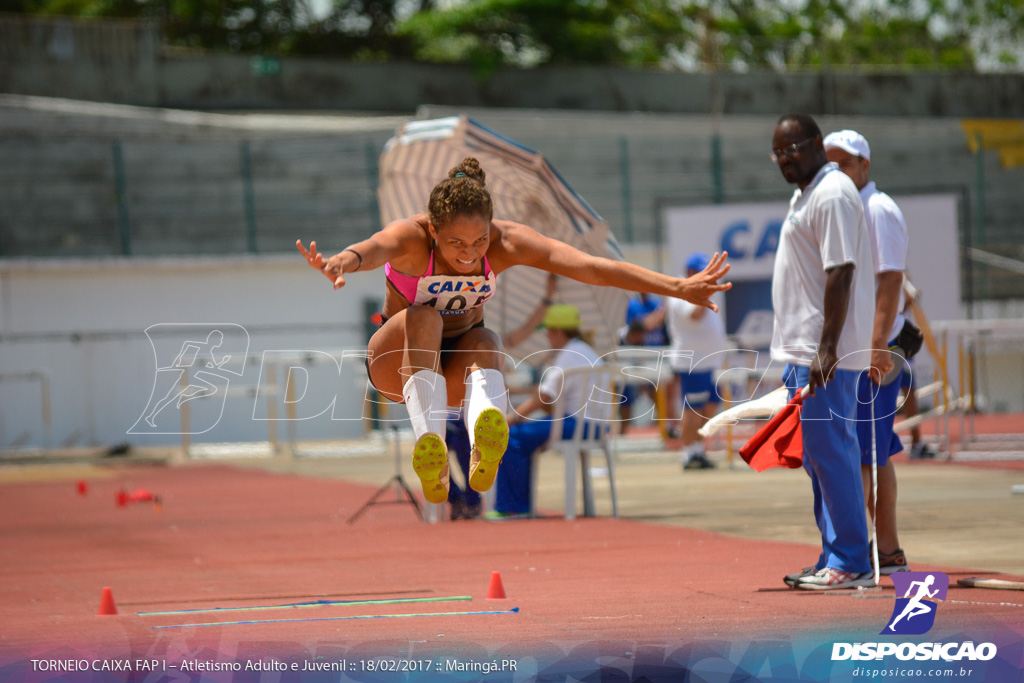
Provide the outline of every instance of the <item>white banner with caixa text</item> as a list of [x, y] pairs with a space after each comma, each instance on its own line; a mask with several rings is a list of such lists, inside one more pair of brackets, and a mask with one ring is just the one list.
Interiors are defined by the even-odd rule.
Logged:
[[[784, 202], [683, 206], [664, 206], [661, 214], [668, 248], [668, 273], [683, 274], [687, 258], [694, 252], [728, 251], [731, 269], [727, 278], [734, 284], [720, 304], [727, 331], [743, 344], [764, 348], [770, 340], [772, 325], [771, 282], [779, 234], [789, 206]], [[893, 195], [907, 222], [910, 244], [907, 275], [921, 293], [920, 303], [929, 321], [962, 319], [966, 313], [962, 302], [958, 226], [958, 194], [928, 194], [924, 195]]]

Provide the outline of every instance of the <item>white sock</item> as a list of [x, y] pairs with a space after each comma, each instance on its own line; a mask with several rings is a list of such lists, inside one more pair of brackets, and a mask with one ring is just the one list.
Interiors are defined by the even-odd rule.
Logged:
[[433, 432], [444, 438], [447, 412], [447, 389], [444, 377], [432, 370], [420, 370], [411, 376], [403, 388], [403, 394], [414, 433], [417, 439], [427, 432]]
[[505, 386], [502, 373], [495, 369], [481, 369], [473, 372], [468, 376], [468, 382], [466, 404], [466, 425], [472, 442], [474, 438], [474, 428], [477, 419], [483, 410], [492, 406], [500, 410], [503, 415], [507, 413], [508, 405], [507, 390]]

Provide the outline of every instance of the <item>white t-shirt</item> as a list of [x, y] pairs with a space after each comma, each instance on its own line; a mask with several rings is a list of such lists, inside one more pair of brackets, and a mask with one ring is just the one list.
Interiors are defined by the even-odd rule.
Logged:
[[[885, 193], [877, 190], [875, 183], [871, 180], [860, 191], [865, 208], [865, 216], [869, 232], [872, 256], [876, 275], [885, 272], [905, 272], [909, 243], [908, 231], [903, 214], [893, 199]], [[901, 312], [906, 304], [902, 287], [897, 312], [892, 329], [888, 335], [887, 341], [893, 339], [902, 329], [905, 319]]]
[[671, 341], [670, 360], [672, 368], [677, 372], [693, 372], [719, 369], [723, 367], [728, 344], [724, 324], [721, 315], [705, 308], [703, 316], [695, 320], [691, 316], [694, 311], [701, 307], [681, 299], [669, 298], [667, 305], [667, 325]]
[[773, 360], [809, 367], [817, 354], [824, 322], [824, 299], [828, 269], [851, 263], [855, 266], [846, 319], [837, 346], [840, 369], [861, 370], [869, 366], [869, 353], [875, 306], [875, 282], [868, 234], [862, 200], [854, 183], [834, 162], [826, 163], [805, 190], [796, 189], [792, 198], [789, 212], [782, 228], [774, 266], [772, 294], [774, 314], [774, 325], [771, 353]]
[[[585, 387], [581, 377], [565, 377], [562, 371], [577, 367], [592, 367], [603, 363], [595, 351], [587, 344], [579, 338], [572, 338], [556, 355], [551, 366], [544, 371], [539, 384], [539, 392], [543, 400], [548, 403], [554, 403], [561, 391], [565, 393], [565, 414], [584, 418], [582, 409], [590, 398], [593, 388], [589, 386]], [[600, 417], [593, 413], [599, 406], [589, 406], [585, 416], [591, 418]]]

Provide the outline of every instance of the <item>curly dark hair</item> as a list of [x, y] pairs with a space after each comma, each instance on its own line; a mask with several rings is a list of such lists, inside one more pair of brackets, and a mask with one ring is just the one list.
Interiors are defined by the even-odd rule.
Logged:
[[489, 221], [493, 216], [493, 204], [489, 193], [485, 188], [486, 175], [476, 158], [467, 157], [460, 164], [449, 171], [448, 177], [437, 184], [431, 193], [428, 206], [428, 217], [435, 228], [442, 228], [458, 216], [482, 216]]

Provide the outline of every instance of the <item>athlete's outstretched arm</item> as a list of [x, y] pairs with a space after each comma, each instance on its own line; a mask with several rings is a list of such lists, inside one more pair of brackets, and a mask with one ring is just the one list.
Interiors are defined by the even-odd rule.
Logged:
[[424, 239], [424, 233], [413, 220], [401, 219], [392, 222], [366, 240], [350, 245], [334, 255], [326, 258], [317, 249], [316, 241], [311, 241], [308, 250], [300, 239], [295, 244], [312, 268], [319, 270], [334, 283], [335, 290], [343, 287], [345, 283], [344, 274], [359, 271], [369, 271], [382, 267], [386, 262], [394, 260], [406, 252], [411, 241]]
[[643, 292], [683, 299], [717, 312], [718, 307], [709, 299], [714, 293], [731, 289], [731, 283], [718, 283], [729, 271], [726, 252], [716, 253], [703, 271], [687, 278], [678, 278], [655, 272], [632, 263], [594, 256], [581, 251], [568, 244], [542, 235], [527, 226], [506, 221], [495, 221], [501, 232], [501, 244], [493, 247], [489, 254], [494, 265], [503, 269], [516, 265], [527, 265], [589, 284], [616, 287], [630, 291]]

